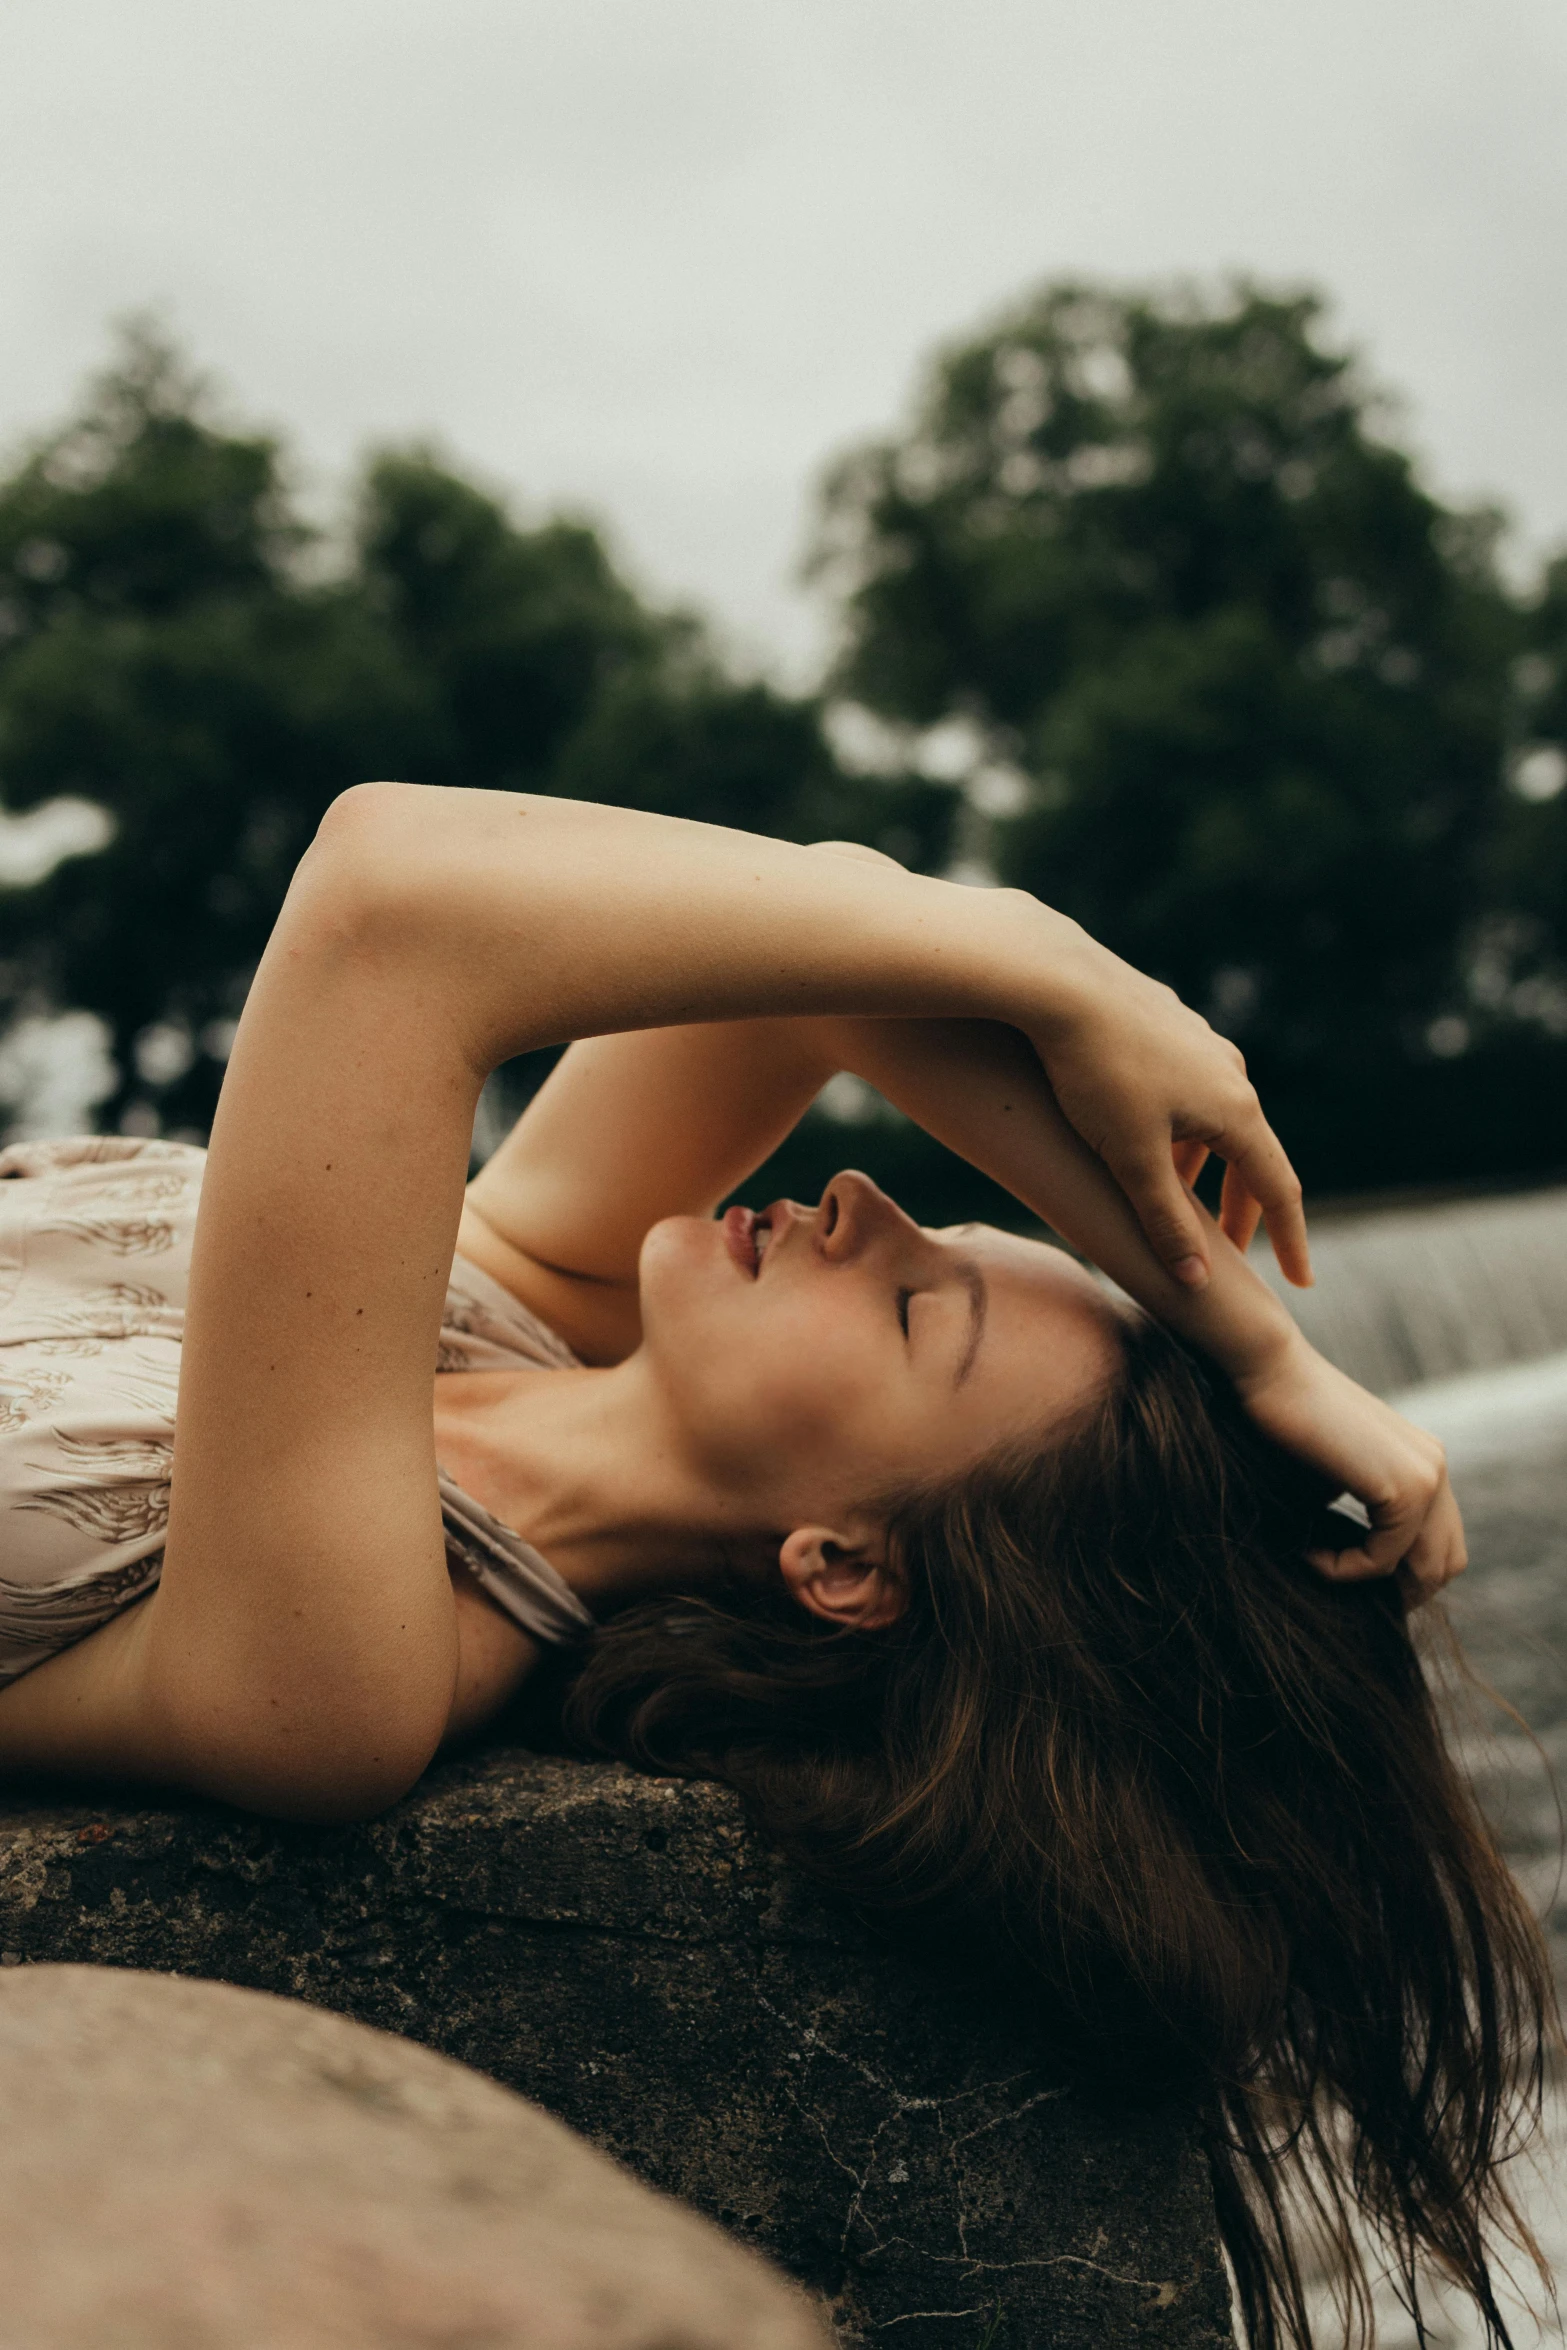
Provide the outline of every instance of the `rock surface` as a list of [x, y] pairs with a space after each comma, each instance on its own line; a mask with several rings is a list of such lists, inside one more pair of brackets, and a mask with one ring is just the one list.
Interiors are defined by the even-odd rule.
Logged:
[[504, 1749], [439, 1769], [398, 1809], [362, 1829], [280, 1827], [210, 1807], [106, 1808], [76, 1800], [10, 1802], [0, 1814], [0, 1953], [8, 1962], [73, 1960], [172, 1971], [282, 1992], [424, 2042], [520, 2090], [633, 2168], [772, 2255], [829, 2304], [840, 2342], [928, 2350], [1227, 2346], [1230, 2315], [1205, 2169], [1186, 2113], [1099, 2114], [1065, 2089], [1021, 2021], [889, 1954], [793, 1878], [750, 1833], [727, 1791]]
[[0, 2342], [14, 2350], [374, 2350], [766, 2350], [825, 2350], [827, 2335], [802, 2295], [695, 2215], [648, 2191], [530, 2104], [432, 2052], [317, 2010], [237, 1988], [117, 1970], [44, 1965], [0, 1977]]

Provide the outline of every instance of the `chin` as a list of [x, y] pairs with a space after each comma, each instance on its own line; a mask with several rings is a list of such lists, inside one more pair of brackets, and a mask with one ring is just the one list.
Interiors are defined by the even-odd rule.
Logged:
[[639, 1276], [644, 1279], [667, 1264], [688, 1272], [700, 1266], [715, 1266], [726, 1254], [721, 1227], [711, 1218], [689, 1215], [670, 1215], [653, 1224], [644, 1236], [639, 1257]]
[[718, 1284], [734, 1273], [720, 1226], [710, 1218], [676, 1214], [654, 1224], [644, 1237], [639, 1257], [638, 1282], [645, 1331], [656, 1323], [687, 1322], [713, 1295]]

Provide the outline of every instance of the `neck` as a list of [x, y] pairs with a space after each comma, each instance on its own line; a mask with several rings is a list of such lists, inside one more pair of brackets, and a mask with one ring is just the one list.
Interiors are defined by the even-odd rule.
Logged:
[[624, 1601], [708, 1579], [736, 1563], [740, 1551], [755, 1547], [722, 1525], [635, 1357], [612, 1368], [442, 1374], [435, 1386], [436, 1451], [441, 1464], [480, 1503], [537, 1548], [589, 1606]]

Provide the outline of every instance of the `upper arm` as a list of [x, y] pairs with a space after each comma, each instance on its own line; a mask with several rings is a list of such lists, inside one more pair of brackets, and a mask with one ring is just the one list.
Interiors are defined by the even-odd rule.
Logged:
[[[148, 1634], [156, 1627], [156, 1590], [0, 1690], [0, 1776], [86, 1777], [210, 1789], [217, 1785], [245, 1801], [235, 1776], [244, 1772], [247, 1735], [243, 1714], [212, 1707], [209, 1693], [147, 1671]], [[464, 1574], [449, 1579], [459, 1657], [443, 1743], [458, 1742], [480, 1728], [517, 1692], [538, 1660], [539, 1647]], [[265, 1789], [256, 1789], [264, 1809], [317, 1818], [343, 1818], [376, 1811], [402, 1790], [396, 1780], [310, 1792], [303, 1775], [292, 1791], [274, 1775]]]
[[[156, 1659], [159, 1634], [170, 1635], [167, 1601], [159, 1623], [160, 1592], [156, 1590], [0, 1690], [0, 1776], [105, 1780], [201, 1792], [276, 1816], [335, 1822], [372, 1815], [407, 1790], [425, 1759], [360, 1753], [335, 1757], [306, 1736], [280, 1748], [240, 1692], [208, 1680], [198, 1670], [169, 1672]], [[459, 1679], [459, 1691], [475, 1677], [471, 1669]]]
[[[438, 1745], [450, 1708], [458, 1645], [440, 1515], [431, 1406], [435, 1355], [480, 1074], [464, 1054], [451, 1003], [430, 980], [431, 951], [408, 952], [398, 934], [403, 900], [423, 906], [374, 796], [355, 803], [302, 865], [251, 988], [215, 1120], [192, 1248], [163, 1573], [115, 1687], [89, 1704], [155, 1744], [150, 1773], [256, 1809], [318, 1817], [377, 1808], [412, 1783]], [[56, 1686], [97, 1666], [64, 1659], [40, 1669]]]

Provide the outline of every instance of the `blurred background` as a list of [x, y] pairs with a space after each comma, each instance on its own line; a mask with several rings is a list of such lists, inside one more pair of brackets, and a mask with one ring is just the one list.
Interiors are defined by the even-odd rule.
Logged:
[[[1029, 0], [798, 0], [771, 10], [720, 0], [240, 0], [12, 0], [0, 18], [0, 1119], [13, 1136], [84, 1127], [203, 1137], [246, 986], [294, 864], [331, 795], [367, 775], [580, 794], [801, 838], [859, 838], [932, 873], [1026, 885], [1173, 985], [1237, 1040], [1315, 1195], [1538, 1181], [1567, 1164], [1567, 459], [1564, 443], [1567, 21], [1552, 0], [1510, 6], [1127, 0], [1043, 10]], [[844, 1078], [759, 1190], [865, 1163], [927, 1216], [994, 1210], [988, 1192]], [[481, 1152], [538, 1074], [514, 1067], [486, 1099]]]

